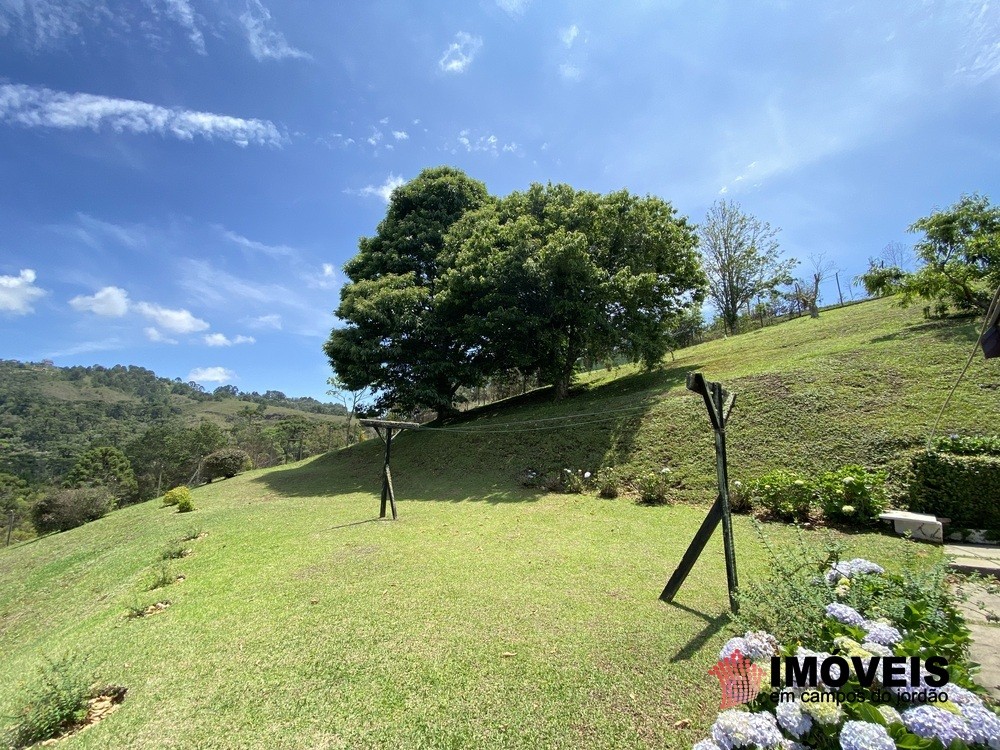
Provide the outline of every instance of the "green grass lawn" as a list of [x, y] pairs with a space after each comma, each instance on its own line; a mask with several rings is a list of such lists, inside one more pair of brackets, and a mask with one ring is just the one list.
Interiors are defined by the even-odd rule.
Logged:
[[[974, 322], [926, 322], [914, 311], [875, 301], [685, 350], [650, 374], [630, 368], [587, 376], [571, 399], [552, 404], [543, 391], [465, 414], [454, 426], [478, 426], [639, 407], [606, 421], [557, 430], [486, 435], [425, 430], [403, 433], [393, 447], [393, 471], [402, 519], [398, 523], [375, 521], [382, 444], [376, 440], [301, 463], [244, 475], [195, 490], [196, 512], [180, 515], [153, 502], [115, 512], [82, 528], [0, 550], [0, 716], [16, 710], [22, 688], [44, 658], [69, 652], [87, 655], [96, 680], [128, 686], [126, 705], [106, 720], [64, 743], [66, 747], [131, 748], [687, 747], [706, 733], [718, 705], [718, 685], [707, 673], [730, 630], [721, 543], [715, 537], [672, 606], [657, 601], [659, 593], [706, 512], [714, 481], [712, 443], [702, 402], [682, 385], [687, 371], [698, 369], [740, 394], [729, 432], [733, 479], [781, 466], [812, 472], [850, 462], [890, 465], [897, 450], [921, 443], [976, 334]], [[661, 507], [525, 489], [516, 480], [526, 470], [592, 469], [613, 464], [631, 473], [666, 465], [674, 468], [676, 505]], [[942, 432], [992, 432], [1000, 419], [1000, 367], [980, 360], [974, 364], [942, 423]], [[907, 558], [936, 559], [937, 550], [879, 534], [838, 535], [854, 553], [894, 568]], [[741, 581], [763, 581], [771, 564], [748, 519], [735, 519]], [[194, 527], [208, 535], [187, 543], [193, 553], [170, 564], [186, 581], [148, 592], [164, 548]], [[147, 618], [126, 619], [126, 610], [169, 599], [169, 609]], [[793, 529], [769, 524], [764, 532], [772, 545], [793, 543]], [[810, 545], [823, 545], [827, 533], [805, 532]]]
[[[124, 708], [66, 743], [65, 747], [234, 748], [374, 747], [684, 747], [702, 736], [714, 717], [718, 689], [706, 672], [728, 635], [724, 565], [719, 540], [714, 539], [673, 606], [658, 602], [658, 594], [704, 514], [691, 506], [651, 507], [581, 495], [482, 494], [473, 478], [455, 487], [449, 503], [400, 498], [400, 522], [375, 522], [378, 497], [344, 485], [335, 455], [237, 477], [194, 491], [197, 512], [182, 515], [151, 503], [116, 512], [85, 527], [0, 551], [0, 713], [10, 715], [19, 697], [19, 681], [34, 671], [44, 655], [86, 653], [96, 678], [130, 688]], [[148, 592], [162, 549], [195, 527], [208, 535], [186, 544], [193, 552], [172, 566], [186, 581]], [[769, 564], [750, 522], [741, 517], [735, 522], [740, 572], [744, 580], [760, 579]], [[909, 543], [879, 534], [844, 537], [852, 552], [885, 561], [901, 560]], [[125, 619], [129, 606], [170, 599], [168, 610], [142, 619]], [[791, 541], [789, 528], [769, 525], [765, 532], [774, 544]]]

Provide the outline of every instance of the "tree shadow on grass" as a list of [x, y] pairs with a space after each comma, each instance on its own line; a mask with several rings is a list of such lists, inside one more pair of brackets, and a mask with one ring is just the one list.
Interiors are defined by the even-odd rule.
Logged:
[[705, 644], [721, 631], [725, 626], [731, 622], [731, 613], [725, 612], [715, 615], [710, 615], [678, 603], [673, 602], [666, 605], [696, 616], [705, 621], [705, 626], [675, 654], [671, 657], [670, 662], [675, 663], [682, 661], [686, 661], [702, 650]]
[[[691, 365], [638, 373], [591, 387], [580, 386], [566, 400], [552, 401], [550, 389], [540, 389], [396, 435], [392, 444], [391, 469], [397, 501], [479, 501], [492, 504], [536, 501], [547, 490], [521, 486], [520, 480], [528, 472], [550, 477], [565, 470], [596, 471], [611, 457], [615, 463], [625, 462], [633, 451], [642, 420], [666, 390], [682, 384]], [[351, 447], [323, 455], [303, 465], [276, 469], [252, 480], [283, 496], [324, 498], [351, 493], [380, 494], [384, 449], [382, 440], [372, 439]]]
[[931, 320], [908, 326], [896, 332], [872, 338], [870, 343], [881, 343], [907, 340], [929, 333], [939, 340], [947, 342], [963, 342], [971, 344], [977, 338], [983, 320], [978, 316], [962, 316], [962, 317]]

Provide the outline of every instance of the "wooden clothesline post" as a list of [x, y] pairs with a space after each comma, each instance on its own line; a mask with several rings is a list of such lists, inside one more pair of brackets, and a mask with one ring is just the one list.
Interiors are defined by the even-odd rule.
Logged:
[[729, 498], [725, 428], [737, 397], [725, 391], [719, 382], [707, 382], [701, 373], [688, 373], [686, 388], [703, 396], [715, 436], [718, 491], [717, 498], [660, 596], [661, 601], [671, 602], [691, 570], [721, 520], [723, 528], [723, 536], [730, 606], [732, 612], [738, 612], [738, 601], [736, 597], [738, 585], [734, 545], [732, 531]]
[[385, 443], [384, 465], [379, 518], [385, 518], [386, 514], [387, 499], [391, 508], [392, 520], [398, 520], [397, 510], [391, 477], [390, 464], [391, 446], [394, 433], [406, 429], [418, 429], [420, 423], [391, 421], [374, 419], [361, 419], [360, 423], [366, 426], [373, 427], [378, 435]]

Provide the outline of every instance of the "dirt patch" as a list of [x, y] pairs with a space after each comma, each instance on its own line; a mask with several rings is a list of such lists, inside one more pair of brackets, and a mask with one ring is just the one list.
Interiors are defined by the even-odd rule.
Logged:
[[101, 721], [121, 707], [125, 699], [127, 688], [122, 686], [110, 685], [95, 690], [96, 695], [88, 700], [87, 712], [85, 718], [78, 724], [70, 728], [57, 737], [41, 742], [40, 746], [52, 746], [69, 737], [76, 735]]
[[170, 600], [163, 600], [150, 605], [144, 609], [130, 609], [126, 616], [131, 619], [140, 618], [154, 615], [164, 611], [171, 606]]

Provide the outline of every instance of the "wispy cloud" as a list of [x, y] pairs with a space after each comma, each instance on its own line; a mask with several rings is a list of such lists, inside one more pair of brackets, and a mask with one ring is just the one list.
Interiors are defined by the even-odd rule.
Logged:
[[192, 369], [187, 376], [187, 380], [202, 383], [223, 383], [231, 381], [238, 377], [235, 372], [224, 367], [218, 366], [211, 367], [200, 367]]
[[69, 93], [19, 84], [0, 85], [0, 121], [27, 127], [40, 127], [62, 129], [90, 129], [96, 131], [106, 128], [118, 133], [157, 134], [191, 141], [196, 136], [211, 140], [218, 139], [246, 147], [251, 144], [279, 147], [287, 140], [275, 124], [267, 120], [247, 119], [212, 113], [164, 107], [146, 102], [80, 93]]
[[579, 27], [575, 24], [572, 25], [564, 29], [560, 29], [559, 33], [559, 37], [564, 45], [564, 46], [568, 48], [572, 47], [580, 32]]
[[478, 152], [491, 154], [496, 156], [502, 153], [510, 153], [515, 154], [519, 152], [520, 148], [516, 142], [503, 142], [494, 134], [473, 134], [469, 129], [462, 129], [453, 144], [445, 147], [445, 150], [453, 154], [463, 151], [470, 153]]
[[582, 80], [583, 73], [580, 67], [569, 63], [564, 63], [559, 65], [559, 71], [560, 75], [564, 80], [576, 82]]
[[357, 190], [348, 189], [344, 192], [355, 194], [366, 197], [379, 197], [388, 204], [391, 197], [393, 190], [405, 184], [405, 179], [401, 176], [390, 173], [382, 184], [377, 186], [373, 185], [366, 186]]
[[189, 39], [197, 52], [202, 55], [206, 54], [204, 38], [195, 20], [195, 15], [189, 0], [162, 0], [170, 17], [183, 28], [187, 31]]
[[37, 49], [48, 47], [63, 38], [80, 34], [84, 25], [96, 22], [111, 15], [106, 5], [101, 1], [75, 0], [0, 0], [0, 35], [15, 33], [30, 45]]
[[0, 312], [7, 312], [16, 315], [25, 315], [34, 311], [33, 303], [38, 299], [44, 296], [47, 292], [34, 284], [37, 275], [33, 269], [21, 269], [18, 276], [0, 275]]
[[530, 4], [531, 0], [496, 0], [497, 5], [511, 16], [522, 16]]
[[117, 337], [112, 337], [103, 340], [82, 342], [63, 349], [48, 352], [43, 354], [41, 358], [48, 359], [57, 359], [87, 353], [99, 351], [111, 351], [124, 348], [125, 342]]
[[439, 68], [443, 71], [453, 73], [463, 73], [472, 62], [482, 45], [482, 39], [461, 31], [455, 35], [455, 41], [450, 44], [439, 61]]
[[393, 136], [397, 141], [402, 140], [408, 140], [410, 135], [405, 131], [399, 130], [395, 130], [391, 132]]
[[282, 317], [278, 314], [269, 314], [248, 319], [244, 322], [252, 328], [259, 329], [265, 329], [282, 330]]
[[139, 302], [135, 309], [144, 316], [152, 320], [160, 327], [174, 333], [181, 334], [193, 333], [205, 330], [210, 327], [207, 322], [196, 317], [186, 309], [172, 309], [145, 302]]
[[245, 250], [251, 253], [258, 253], [277, 258], [288, 258], [297, 257], [299, 254], [296, 249], [285, 245], [271, 245], [247, 238], [235, 232], [228, 230], [220, 226], [215, 227], [221, 231], [225, 239]]
[[100, 316], [111, 317], [123, 317], [129, 309], [129, 299], [126, 290], [113, 286], [107, 286], [92, 295], [79, 295], [69, 300], [69, 305], [79, 312], [90, 312]]
[[254, 344], [256, 341], [252, 336], [238, 335], [231, 339], [221, 333], [212, 333], [206, 334], [203, 338], [204, 343], [209, 346], [220, 347], [225, 347], [242, 344]]
[[149, 340], [155, 343], [163, 343], [175, 345], [179, 342], [174, 339], [167, 337], [154, 327], [147, 327], [143, 329], [146, 336]]
[[239, 18], [244, 28], [251, 52], [257, 60], [265, 60], [269, 59], [278, 60], [289, 58], [298, 59], [311, 59], [311, 55], [304, 51], [290, 45], [283, 34], [273, 29], [268, 27], [271, 21], [271, 12], [258, 0], [247, 0], [246, 11]]
[[1000, 5], [988, 2], [970, 3], [965, 10], [967, 15], [962, 26], [965, 30], [962, 51], [963, 58], [956, 69], [956, 73], [967, 76], [978, 83], [1000, 74]]

